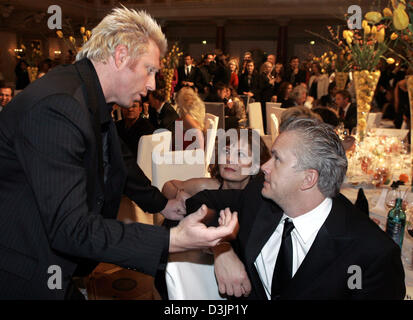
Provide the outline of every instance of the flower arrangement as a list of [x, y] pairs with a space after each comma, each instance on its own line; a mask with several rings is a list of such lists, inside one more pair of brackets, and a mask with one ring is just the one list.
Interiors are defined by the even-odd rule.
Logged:
[[407, 3], [403, 0], [398, 1], [394, 0], [392, 2], [393, 11], [388, 7], [383, 10], [383, 20], [390, 21], [389, 27], [393, 32], [390, 37], [393, 42], [391, 51], [392, 51], [404, 61], [405, 61], [410, 68], [413, 68], [413, 27], [411, 21], [413, 21], [413, 0]]
[[165, 84], [166, 96], [168, 100], [170, 99], [172, 90], [172, 83], [175, 69], [177, 68], [179, 63], [179, 59], [183, 54], [178, 45], [178, 43], [174, 43], [172, 47], [165, 57], [161, 60], [162, 66], [161, 73], [165, 81]]
[[58, 38], [63, 39], [67, 46], [72, 49], [72, 51], [76, 54], [80, 51], [81, 47], [90, 39], [91, 35], [91, 31], [86, 29], [83, 25], [81, 28], [80, 26], [80, 33], [82, 40], [82, 44], [80, 45], [79, 46], [75, 37], [71, 35], [67, 37], [65, 37], [63, 31], [60, 30], [56, 31]]
[[368, 12], [365, 17], [366, 19], [362, 21], [362, 30], [343, 30], [343, 36], [351, 53], [352, 63], [352, 69], [357, 70], [362, 70], [373, 71], [377, 69], [380, 59], [385, 58], [389, 64], [393, 60], [388, 60], [384, 55], [388, 50], [389, 44], [389, 40], [385, 40], [386, 24], [381, 24], [375, 25], [378, 23], [376, 19], [371, 18], [374, 12]]

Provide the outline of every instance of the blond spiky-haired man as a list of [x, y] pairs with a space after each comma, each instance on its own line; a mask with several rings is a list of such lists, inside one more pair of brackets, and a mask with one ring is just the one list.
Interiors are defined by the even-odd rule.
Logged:
[[[195, 214], [183, 219], [185, 211], [183, 201], [166, 199], [150, 182], [136, 164], [136, 156], [126, 152], [119, 140], [110, 113], [112, 102], [127, 107], [155, 88], [155, 74], [159, 68], [159, 61], [166, 48], [166, 40], [156, 22], [144, 12], [120, 8], [114, 10], [95, 28], [89, 41], [78, 54], [76, 63], [68, 66], [57, 67], [30, 85], [10, 102], [11, 106], [0, 112], [0, 299], [71, 299], [80, 295], [70, 280], [78, 266], [85, 270], [85, 262], [107, 262], [153, 275], [166, 264], [168, 252], [212, 246], [234, 231], [238, 218], [228, 211], [222, 212], [221, 227], [208, 228], [200, 222], [206, 213], [205, 205]], [[126, 194], [145, 211], [160, 212], [170, 219], [181, 220], [180, 224], [169, 231], [153, 226], [135, 223], [125, 224], [115, 219], [122, 194]]]

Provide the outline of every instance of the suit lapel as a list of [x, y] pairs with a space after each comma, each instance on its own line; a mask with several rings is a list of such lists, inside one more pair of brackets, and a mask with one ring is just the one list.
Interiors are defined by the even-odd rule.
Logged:
[[333, 199], [333, 206], [331, 211], [325, 222], [319, 231], [310, 249], [290, 283], [288, 287], [282, 296], [287, 299], [290, 298], [296, 299], [307, 289], [317, 283], [317, 279], [323, 275], [333, 263], [345, 250], [354, 240], [346, 236], [346, 214], [342, 206], [338, 203], [336, 199]]
[[255, 288], [255, 291], [258, 299], [267, 299], [261, 280], [255, 266], [254, 262], [264, 246], [275, 230], [280, 221], [283, 214], [282, 210], [274, 204], [267, 201], [263, 201], [255, 219], [248, 239], [246, 244], [245, 253], [245, 257], [249, 273], [252, 279], [250, 279], [252, 284]]
[[75, 66], [84, 85], [84, 93], [87, 102], [87, 106], [91, 113], [93, 120], [93, 127], [95, 135], [96, 140], [96, 144], [97, 158], [96, 163], [98, 170], [98, 177], [95, 176], [95, 170], [87, 170], [88, 174], [88, 179], [87, 188], [88, 194], [93, 194], [95, 179], [97, 178], [100, 184], [101, 190], [104, 191], [103, 172], [102, 138], [101, 133], [100, 120], [99, 107], [97, 95], [98, 91], [96, 87], [96, 80], [91, 70], [89, 63], [89, 61], [85, 58], [75, 64]]

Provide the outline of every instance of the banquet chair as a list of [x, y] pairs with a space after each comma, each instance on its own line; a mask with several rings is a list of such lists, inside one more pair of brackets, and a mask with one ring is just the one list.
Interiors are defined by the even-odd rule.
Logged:
[[219, 120], [218, 123], [218, 128], [225, 129], [225, 107], [224, 103], [218, 102], [205, 102], [205, 112], [217, 116]]
[[261, 136], [264, 135], [263, 124], [262, 114], [261, 107], [261, 103], [259, 102], [253, 102], [255, 103], [250, 103], [248, 107], [248, 115], [249, 127], [253, 129], [255, 129], [259, 132]]
[[[221, 299], [215, 278], [213, 259], [213, 255], [207, 254], [201, 250], [193, 250], [185, 252], [169, 254], [168, 263], [165, 272], [165, 281], [169, 300], [183, 300], [192, 299], [196, 300], [205, 299]], [[155, 155], [153, 158], [152, 168], [153, 176], [152, 184], [161, 190], [165, 182], [174, 179], [185, 180], [205, 176], [205, 167], [203, 150], [193, 150], [173, 151], [167, 152], [162, 155]]]
[[167, 130], [158, 130], [151, 135], [145, 135], [140, 138], [138, 147], [137, 158], [137, 162], [139, 166], [142, 170], [148, 179], [152, 180], [152, 153], [154, 150], [167, 151], [171, 151], [172, 133]]
[[205, 166], [206, 172], [208, 172], [208, 168], [212, 158], [214, 152], [215, 142], [217, 134], [218, 124], [219, 119], [217, 116], [207, 113], [206, 112], [205, 119], [205, 127], [207, 134], [206, 138], [205, 151]]
[[[266, 111], [267, 127], [266, 125], [267, 130], [267, 134], [271, 134], [270, 129], [271, 131], [271, 114], [274, 113], [280, 122], [281, 115], [282, 113], [285, 109], [282, 109], [281, 107], [281, 103], [278, 103], [266, 102]], [[277, 114], [280, 114], [278, 117]]]
[[196, 149], [194, 150], [189, 150], [169, 151], [159, 154], [154, 154], [152, 161], [152, 172], [153, 174], [152, 185], [161, 190], [165, 182], [175, 179], [182, 180], [186, 180], [192, 178], [205, 177], [205, 155], [204, 150]]
[[279, 123], [277, 118], [274, 113], [270, 113], [270, 134], [272, 142], [276, 139], [279, 133]]
[[[166, 130], [158, 130], [153, 135], [145, 135], [140, 138], [138, 147], [137, 158], [137, 163], [148, 179], [152, 180], [152, 151], [162, 150], [167, 151], [171, 150], [172, 135], [170, 131]], [[161, 214], [154, 214], [145, 212], [131, 200], [127, 197], [123, 195], [118, 215], [118, 220], [128, 223], [137, 222], [147, 224], [158, 224], [158, 220], [162, 220]]]

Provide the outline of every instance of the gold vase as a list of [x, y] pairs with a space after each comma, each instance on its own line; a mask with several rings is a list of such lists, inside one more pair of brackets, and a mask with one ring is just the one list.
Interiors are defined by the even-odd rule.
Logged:
[[29, 79], [31, 83], [37, 79], [38, 72], [38, 68], [36, 67], [29, 67], [31, 66], [27, 67]]
[[170, 102], [171, 98], [172, 84], [174, 73], [174, 69], [169, 68], [165, 68], [164, 70], [163, 68], [163, 74], [165, 82], [165, 93], [166, 101], [169, 102]]
[[380, 75], [380, 71], [373, 71], [364, 70], [360, 71], [356, 71], [353, 73], [354, 79], [354, 83], [356, 92], [357, 112], [357, 134], [359, 138], [359, 142], [363, 140], [367, 132], [367, 118], [371, 108], [371, 103], [373, 99], [375, 91]]
[[347, 72], [336, 72], [335, 75], [336, 89], [339, 91], [344, 90], [346, 86], [347, 81], [349, 76], [349, 73]]

